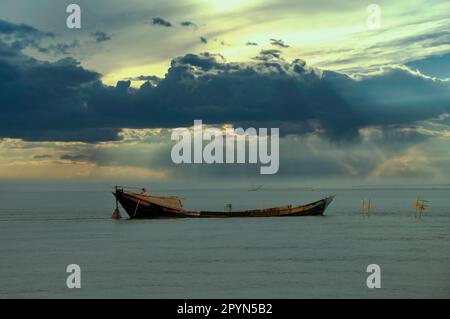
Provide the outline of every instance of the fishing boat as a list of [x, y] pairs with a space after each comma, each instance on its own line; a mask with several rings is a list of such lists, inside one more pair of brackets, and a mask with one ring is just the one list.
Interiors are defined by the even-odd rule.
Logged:
[[304, 205], [296, 206], [289, 205], [270, 208], [234, 211], [229, 204], [226, 211], [190, 211], [183, 208], [182, 200], [178, 197], [172, 196], [158, 196], [149, 194], [143, 189], [138, 193], [129, 191], [117, 186], [113, 193], [116, 199], [116, 209], [117, 213], [119, 202], [131, 219], [166, 218], [218, 218], [241, 217], [277, 217], [300, 216], [312, 216], [323, 215], [325, 210], [333, 200], [335, 196], [329, 196], [315, 202]]
[[252, 185], [252, 187], [247, 191], [257, 191], [261, 190], [264, 185], [262, 184], [260, 185]]

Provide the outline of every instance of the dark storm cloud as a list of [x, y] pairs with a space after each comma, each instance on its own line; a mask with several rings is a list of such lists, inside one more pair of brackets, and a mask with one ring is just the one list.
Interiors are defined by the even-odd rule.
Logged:
[[47, 62], [40, 62], [26, 57], [17, 52], [14, 58], [3, 59], [0, 55], [0, 106], [2, 114], [1, 121], [0, 136], [9, 136], [33, 141], [46, 140], [77, 141], [95, 141], [117, 139], [117, 131], [105, 128], [99, 128], [91, 123], [96, 121], [88, 109], [85, 100], [84, 86], [98, 81], [100, 74], [86, 70], [79, 66], [78, 62], [70, 58], [63, 59], [53, 63]]
[[71, 53], [71, 49], [72, 50], [78, 47], [79, 47], [79, 42], [75, 40], [76, 41], [74, 41], [70, 43], [62, 43], [50, 44], [49, 46], [45, 47], [38, 47], [38, 50], [43, 53], [49, 53], [59, 55], [67, 55]]
[[152, 24], [155, 25], [166, 27], [172, 27], [172, 24], [168, 21], [164, 19], [159, 17], [156, 17], [152, 19]]
[[49, 38], [53, 38], [56, 36], [50, 32], [44, 32], [37, 29], [29, 25], [23, 24], [16, 24], [6, 21], [0, 19], [0, 39], [7, 44], [12, 48], [19, 51], [24, 49], [30, 47], [40, 50], [44, 50], [46, 48], [41, 47], [40, 43], [42, 39]]
[[[122, 128], [166, 128], [192, 126], [194, 119], [202, 119], [205, 123], [219, 125], [225, 123], [246, 127], [279, 127], [281, 134], [316, 134], [335, 141], [351, 141], [358, 138], [360, 129], [370, 126], [391, 127], [412, 126], [418, 121], [429, 120], [450, 111], [450, 88], [448, 82], [432, 80], [406, 68], [393, 67], [357, 80], [339, 73], [313, 69], [300, 59], [289, 62], [283, 59], [279, 50], [264, 50], [250, 63], [227, 63], [221, 55], [207, 53], [186, 55], [173, 59], [165, 77], [161, 79], [146, 76], [138, 77], [146, 82], [138, 89], [131, 87], [131, 80], [118, 82], [116, 86], [106, 86], [100, 80], [100, 74], [83, 68], [75, 59], [68, 58], [53, 62], [42, 62], [28, 57], [11, 44], [0, 42], [0, 137], [20, 138], [32, 141], [74, 141], [95, 142], [117, 140], [121, 138], [118, 134]], [[386, 135], [398, 139], [397, 135]], [[412, 135], [405, 138], [418, 138]]]
[[91, 34], [91, 35], [95, 40], [98, 43], [105, 42], [111, 40], [111, 36], [105, 33], [105, 32], [98, 31]]
[[33, 156], [33, 159], [48, 159], [52, 158], [52, 155], [48, 154], [41, 154]]
[[77, 162], [84, 161], [88, 161], [90, 160], [90, 156], [82, 154], [71, 155], [69, 154], [65, 154], [60, 157], [60, 160], [65, 160]]
[[280, 50], [272, 49], [270, 50], [261, 50], [258, 56], [252, 58], [255, 60], [265, 61], [269, 61], [275, 59], [281, 59], [282, 52]]
[[0, 34], [7, 35], [13, 35], [18, 37], [23, 38], [30, 36], [41, 37], [54, 37], [54, 34], [50, 32], [44, 32], [37, 29], [31, 26], [24, 24], [16, 24], [3, 20], [0, 19]]
[[126, 80], [135, 81], [145, 81], [149, 82], [153, 85], [155, 85], [159, 84], [162, 79], [156, 76], [152, 75], [140, 75], [140, 76], [129, 78]]
[[4, 42], [1, 39], [0, 41], [0, 57], [3, 59], [13, 58], [17, 58], [20, 54], [21, 56], [20, 52], [21, 48], [19, 48], [13, 45], [8, 45]]
[[271, 45], [276, 46], [283, 48], [289, 48], [289, 45], [285, 44], [283, 40], [271, 39], [270, 38]]
[[[27, 48], [31, 48], [35, 49], [41, 53], [56, 55], [66, 55], [70, 54], [72, 49], [79, 47], [78, 41], [74, 41], [70, 43], [58, 42], [54, 42], [55, 34], [38, 30], [31, 26], [24, 24], [14, 24], [0, 19], [0, 39], [4, 44], [17, 51], [21, 51]], [[51, 43], [43, 44], [43, 40], [47, 40], [52, 39]]]
[[180, 25], [184, 27], [191, 27], [195, 29], [197, 29], [198, 25], [193, 22], [189, 21], [184, 21], [180, 22]]

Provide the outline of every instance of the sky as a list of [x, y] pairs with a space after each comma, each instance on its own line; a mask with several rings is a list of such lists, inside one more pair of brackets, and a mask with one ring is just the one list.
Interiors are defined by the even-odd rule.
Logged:
[[[233, 182], [302, 185], [448, 183], [450, 151], [450, 4], [447, 0], [347, 1], [257, 0], [166, 0], [162, 1], [134, 0], [61, 1], [57, 0], [1, 0], [0, 8], [0, 181], [48, 180], [77, 181], [101, 180], [114, 182], [139, 181], [146, 184], [175, 182], [182, 185], [200, 181], [212, 183]], [[274, 176], [259, 176], [259, 165], [176, 165], [171, 161], [170, 152], [174, 142], [169, 139], [174, 128], [192, 126], [194, 119], [202, 119], [205, 124], [216, 127], [275, 127], [280, 129], [280, 169]], [[75, 2], [81, 7], [81, 29], [68, 29], [66, 7]], [[367, 7], [374, 2], [381, 10], [381, 28], [369, 28]]]

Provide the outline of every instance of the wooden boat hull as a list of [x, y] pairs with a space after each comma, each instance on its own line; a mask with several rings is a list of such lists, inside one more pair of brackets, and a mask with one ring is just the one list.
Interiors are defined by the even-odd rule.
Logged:
[[301, 216], [314, 216], [323, 215], [325, 210], [335, 197], [331, 196], [315, 202], [306, 205], [296, 206], [293, 207], [292, 205], [272, 208], [238, 211], [223, 212], [211, 211], [188, 211], [181, 208], [163, 206], [146, 200], [141, 195], [121, 190], [117, 190], [113, 193], [117, 200], [127, 213], [131, 219], [138, 219], [177, 218], [219, 218], [242, 217], [278, 217]]

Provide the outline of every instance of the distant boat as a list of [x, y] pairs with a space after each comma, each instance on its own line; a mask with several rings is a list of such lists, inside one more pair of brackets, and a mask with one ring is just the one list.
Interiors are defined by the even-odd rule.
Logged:
[[252, 187], [248, 190], [251, 191], [259, 191], [257, 190], [263, 189], [261, 188], [265, 185], [263, 184], [259, 185], [252, 185]]
[[189, 211], [184, 209], [180, 198], [173, 196], [157, 196], [148, 194], [143, 191], [138, 193], [127, 191], [122, 188], [117, 187], [113, 193], [117, 201], [125, 210], [131, 219], [160, 218], [216, 218], [239, 217], [276, 217], [299, 216], [308, 216], [323, 215], [325, 210], [333, 200], [335, 196], [330, 196], [309, 204], [297, 206], [290, 205], [263, 209], [259, 209], [235, 211], [231, 210], [231, 205], [227, 205], [227, 211]]

